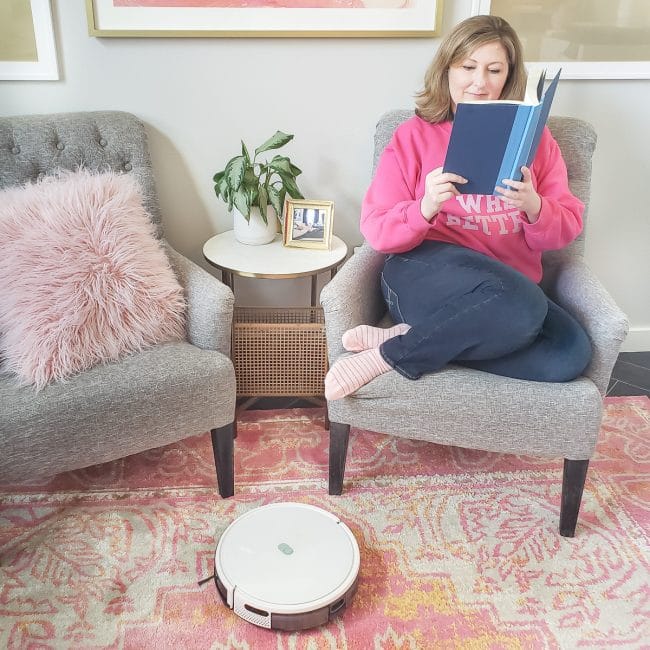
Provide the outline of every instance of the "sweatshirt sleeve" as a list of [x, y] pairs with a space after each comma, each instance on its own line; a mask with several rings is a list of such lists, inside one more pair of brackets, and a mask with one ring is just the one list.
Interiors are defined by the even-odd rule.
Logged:
[[537, 251], [560, 249], [567, 245], [579, 235], [583, 226], [582, 216], [584, 211], [584, 204], [569, 191], [566, 166], [558, 146], [547, 127], [545, 127], [537, 154], [530, 170], [536, 179], [536, 191], [540, 195], [542, 202], [539, 218], [535, 223], [523, 223], [525, 239], [530, 248]]
[[398, 129], [380, 157], [376, 172], [362, 204], [360, 229], [370, 246], [379, 252], [396, 253], [408, 251], [421, 244], [431, 225], [422, 215], [420, 209], [420, 197], [415, 196], [420, 174], [419, 157], [413, 152], [406, 152], [404, 146], [400, 141], [400, 129]]

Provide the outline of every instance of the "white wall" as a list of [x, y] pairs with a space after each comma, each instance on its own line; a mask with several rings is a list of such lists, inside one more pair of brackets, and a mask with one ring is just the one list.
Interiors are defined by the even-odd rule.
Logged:
[[[359, 244], [358, 216], [361, 199], [369, 182], [374, 126], [379, 115], [387, 109], [413, 107], [412, 95], [420, 88], [423, 73], [438, 43], [436, 39], [348, 39], [94, 38], [88, 36], [84, 0], [52, 0], [61, 80], [45, 82], [0, 82], [0, 115], [110, 109], [132, 111], [148, 125], [166, 232], [173, 245], [205, 267], [200, 250], [205, 239], [232, 226], [224, 205], [214, 197], [211, 179], [230, 157], [239, 153], [241, 138], [253, 149], [277, 129], [296, 135], [285, 151], [304, 172], [299, 184], [306, 197], [335, 201], [334, 231], [350, 245]], [[561, 81], [552, 112], [582, 117], [593, 123], [600, 137], [595, 159], [586, 253], [587, 260], [630, 318], [632, 329], [625, 350], [650, 350], [650, 209], [645, 196], [650, 179], [650, 122], [646, 117], [650, 94], [650, 80], [622, 81], [567, 81]], [[304, 304], [308, 299], [309, 281], [268, 281], [239, 279], [236, 287], [241, 304]], [[444, 28], [469, 14], [470, 0], [445, 1]]]

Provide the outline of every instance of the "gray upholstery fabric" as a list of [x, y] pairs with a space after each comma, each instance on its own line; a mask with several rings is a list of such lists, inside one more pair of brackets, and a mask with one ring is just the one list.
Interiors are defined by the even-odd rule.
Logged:
[[167, 244], [168, 257], [177, 277], [184, 288], [187, 302], [187, 332], [189, 342], [202, 349], [218, 351], [230, 357], [231, 341], [231, 328], [222, 325], [231, 322], [234, 308], [234, 295], [230, 289], [206, 271], [176, 251]]
[[[38, 392], [30, 387], [20, 387], [10, 373], [0, 374], [0, 481], [26, 481], [140, 452], [232, 423], [235, 415], [235, 381], [233, 365], [229, 358], [234, 297], [230, 289], [165, 243], [169, 258], [188, 301], [187, 322], [188, 343], [163, 344], [128, 357], [117, 363], [101, 365], [63, 382], [55, 383]], [[145, 204], [163, 235], [145, 127], [135, 116], [124, 112], [104, 111], [0, 118], [0, 188], [28, 182], [61, 169], [76, 169], [81, 164], [92, 170], [113, 170], [136, 174], [143, 189]]]
[[3, 481], [23, 481], [110, 460], [139, 452], [229, 424], [234, 419], [235, 399], [235, 383], [234, 370], [229, 359], [218, 352], [202, 350], [188, 343], [167, 343], [126, 358], [122, 361], [96, 367], [64, 382], [53, 383], [40, 392], [18, 386], [14, 378], [6, 374], [0, 375], [0, 428], [3, 452], [0, 462], [0, 475]]
[[569, 312], [584, 326], [591, 340], [593, 357], [583, 375], [593, 381], [602, 395], [606, 392], [614, 365], [629, 328], [629, 324], [627, 318], [581, 257], [567, 257], [545, 263], [545, 277], [543, 285], [548, 295]]
[[126, 171], [136, 176], [143, 190], [146, 207], [159, 227], [161, 221], [154, 179], [144, 126], [135, 116], [128, 113], [115, 111], [98, 111], [94, 112], [18, 116], [0, 119], [0, 189], [33, 181], [61, 169], [74, 170], [81, 166], [96, 171]]
[[[512, 453], [527, 453], [578, 460], [591, 458], [596, 442], [601, 418], [602, 402], [613, 366], [628, 329], [627, 319], [581, 258], [584, 245], [581, 241], [544, 257], [544, 287], [551, 297], [568, 310], [582, 323], [591, 339], [595, 355], [584, 376], [564, 385], [510, 379], [459, 367], [451, 366], [413, 382], [393, 372], [380, 376], [351, 396], [328, 403], [329, 416], [332, 421], [399, 436], [471, 448]], [[329, 359], [332, 364], [343, 352], [340, 336], [348, 329], [362, 323], [390, 325], [380, 290], [379, 275], [385, 256], [376, 252], [366, 243], [358, 249], [321, 293], [321, 302], [324, 308]], [[571, 190], [588, 206], [591, 171], [591, 159], [596, 140], [593, 128], [585, 122], [573, 118], [552, 117], [548, 124], [566, 159]], [[376, 131], [374, 166], [397, 125], [412, 115], [412, 111], [390, 111], [380, 118]]]
[[456, 366], [449, 366], [438, 372], [425, 376], [414, 382], [396, 373], [386, 373], [362, 388], [351, 398], [328, 402], [329, 416], [332, 421], [350, 423], [357, 427], [407, 438], [482, 450], [584, 459], [592, 456], [602, 412], [602, 400], [594, 384], [584, 378], [568, 384], [549, 384], [530, 382], [491, 375]]

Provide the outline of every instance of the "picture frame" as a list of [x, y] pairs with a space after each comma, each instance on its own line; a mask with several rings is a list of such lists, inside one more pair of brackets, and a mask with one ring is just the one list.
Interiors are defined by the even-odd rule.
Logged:
[[283, 242], [284, 246], [317, 249], [330, 249], [331, 247], [334, 206], [333, 201], [326, 201], [286, 199], [284, 206], [283, 233]]
[[[603, 53], [602, 58], [578, 60], [542, 60], [537, 56], [532, 56], [526, 51], [526, 62], [547, 68], [547, 77], [552, 77], [561, 67], [563, 79], [650, 79], [650, 57], [647, 53], [650, 43], [650, 4], [643, 0], [598, 0], [590, 4], [589, 15], [580, 14], [578, 22], [565, 17], [564, 23], [557, 16], [551, 19], [554, 24], [551, 31], [543, 32], [549, 21], [544, 12], [548, 12], [549, 4], [534, 2], [507, 3], [506, 7], [492, 0], [472, 0], [471, 15], [490, 14], [496, 5], [498, 14], [509, 21], [525, 42], [528, 30], [532, 41], [538, 42], [546, 36], [566, 43], [567, 50], [580, 55], [582, 50], [588, 52], [590, 46]], [[607, 58], [607, 49], [613, 54], [620, 49], [627, 49], [632, 56], [625, 60]], [[641, 38], [645, 43], [645, 56], [637, 58], [640, 49], [635, 46], [634, 38]], [[520, 17], [525, 20], [526, 30], [522, 30], [518, 24]], [[613, 24], [615, 16], [621, 24]]]
[[0, 16], [0, 39], [2, 43], [0, 54], [0, 80], [58, 80], [59, 76], [50, 0], [12, 0], [0, 8], [0, 12], [7, 12]]
[[442, 12], [442, 0], [367, 0], [360, 6], [334, 6], [334, 0], [311, 0], [308, 7], [302, 7], [293, 0], [260, 0], [253, 5], [247, 0], [172, 0], [86, 0], [89, 35], [99, 37], [392, 37], [432, 37], [438, 34]]

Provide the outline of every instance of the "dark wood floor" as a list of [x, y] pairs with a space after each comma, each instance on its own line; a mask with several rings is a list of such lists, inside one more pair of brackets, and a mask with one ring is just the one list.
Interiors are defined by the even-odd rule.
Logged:
[[621, 353], [614, 368], [607, 395], [612, 396], [637, 396], [641, 395], [650, 396], [650, 351], [634, 352]]
[[[650, 396], [650, 351], [636, 352], [621, 353], [614, 368], [607, 394], [609, 396]], [[315, 401], [289, 397], [264, 397], [256, 400], [249, 408], [260, 409], [300, 408], [313, 407], [318, 404]], [[246, 398], [238, 400], [238, 404], [243, 404]]]

